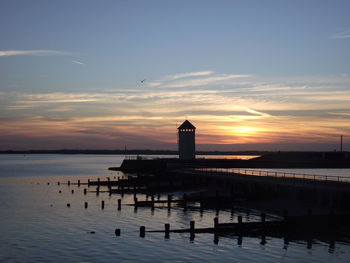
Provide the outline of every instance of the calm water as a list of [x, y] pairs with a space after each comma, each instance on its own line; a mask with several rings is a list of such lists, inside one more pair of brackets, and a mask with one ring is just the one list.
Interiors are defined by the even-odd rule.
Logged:
[[[93, 193], [83, 194], [83, 187], [62, 185], [58, 186], [56, 181], [79, 180], [84, 181], [98, 177], [119, 176], [123, 174], [107, 171], [106, 167], [119, 165], [124, 156], [80, 155], [0, 155], [0, 262], [109, 262], [113, 261], [132, 262], [212, 262], [216, 261], [223, 262], [349, 262], [350, 246], [336, 241], [334, 249], [326, 242], [315, 240], [309, 250], [305, 241], [290, 242], [287, 246], [280, 238], [267, 238], [265, 245], [260, 244], [261, 239], [243, 237], [242, 244], [238, 244], [237, 237], [220, 237], [218, 244], [213, 243], [214, 238], [212, 234], [198, 234], [191, 242], [189, 234], [172, 234], [166, 240], [163, 233], [146, 233], [145, 238], [139, 238], [139, 226], [144, 225], [147, 230], [163, 229], [165, 223], [170, 223], [171, 228], [188, 228], [190, 220], [195, 220], [198, 227], [213, 226], [214, 211], [206, 211], [202, 214], [198, 211], [190, 211], [184, 212], [182, 208], [173, 208], [169, 213], [167, 209], [157, 208], [153, 211], [148, 208], [140, 208], [135, 212], [133, 207], [127, 205], [133, 203], [131, 195], [111, 195], [100, 193], [99, 197]], [[258, 220], [254, 212], [238, 211], [232, 215], [229, 211], [220, 211], [219, 217], [221, 222], [237, 222], [237, 215], [242, 215], [244, 220]], [[116, 200], [122, 198], [122, 209], [117, 211]], [[121, 236], [116, 237], [114, 233], [116, 228], [121, 228]], [[101, 209], [101, 200], [105, 200], [105, 209]], [[84, 210], [86, 200], [90, 205]], [[144, 200], [145, 196], [139, 196], [139, 200]], [[67, 208], [67, 202], [72, 205]]]

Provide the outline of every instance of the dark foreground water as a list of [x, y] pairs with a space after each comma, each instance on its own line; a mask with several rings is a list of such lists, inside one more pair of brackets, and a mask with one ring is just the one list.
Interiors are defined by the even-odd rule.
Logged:
[[[310, 248], [305, 241], [292, 241], [285, 245], [283, 239], [266, 237], [266, 244], [261, 244], [261, 239], [244, 237], [240, 243], [238, 237], [220, 237], [216, 243], [212, 234], [197, 234], [192, 241], [188, 233], [181, 234], [171, 233], [169, 239], [165, 238], [163, 233], [147, 233], [144, 238], [139, 237], [139, 226], [144, 225], [147, 230], [163, 229], [165, 223], [170, 223], [171, 228], [187, 228], [191, 220], [196, 220], [196, 227], [213, 226], [214, 211], [185, 211], [181, 208], [172, 208], [170, 212], [165, 208], [157, 208], [153, 211], [148, 208], [140, 208], [136, 211], [129, 204], [133, 203], [133, 195], [114, 195], [110, 197], [106, 192], [97, 196], [93, 193], [83, 194], [84, 186], [57, 185], [57, 181], [85, 181], [92, 178], [123, 175], [109, 172], [106, 167], [119, 165], [124, 156], [80, 155], [0, 155], [0, 262], [169, 262], [349, 262], [350, 247], [347, 243], [335, 242], [334, 247], [326, 241], [313, 240]], [[244, 220], [259, 220], [254, 212], [239, 210], [232, 215], [229, 211], [220, 211], [219, 218], [221, 222], [237, 222], [237, 215], [242, 215]], [[122, 198], [122, 209], [118, 212], [116, 203], [118, 198]], [[121, 236], [116, 237], [114, 233], [116, 228], [121, 228]], [[101, 209], [101, 200], [105, 200], [105, 208]], [[84, 202], [88, 202], [88, 208], [84, 209]], [[139, 196], [139, 200], [144, 200], [145, 196]], [[343, 175], [350, 170], [342, 170]]]

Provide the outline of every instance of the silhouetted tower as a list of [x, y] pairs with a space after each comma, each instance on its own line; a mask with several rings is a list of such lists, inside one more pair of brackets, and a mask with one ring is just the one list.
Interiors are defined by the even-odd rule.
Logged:
[[185, 160], [195, 159], [195, 131], [196, 127], [193, 125], [187, 120], [186, 119], [178, 128], [178, 144], [179, 158]]

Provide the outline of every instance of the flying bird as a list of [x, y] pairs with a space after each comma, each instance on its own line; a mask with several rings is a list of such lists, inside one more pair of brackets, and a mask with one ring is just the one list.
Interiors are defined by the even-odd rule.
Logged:
[[145, 84], [143, 83], [147, 80], [145, 79], [144, 79], [140, 81], [142, 85], [143, 84]]

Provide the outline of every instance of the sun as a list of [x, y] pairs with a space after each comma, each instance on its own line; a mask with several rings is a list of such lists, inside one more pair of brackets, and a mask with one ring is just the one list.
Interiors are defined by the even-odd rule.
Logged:
[[237, 136], [250, 136], [256, 134], [257, 130], [258, 129], [254, 127], [242, 126], [237, 126], [239, 127], [234, 127], [229, 130], [231, 130], [231, 134], [233, 134]]

